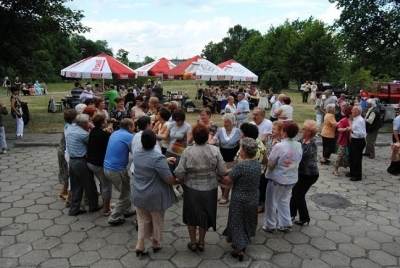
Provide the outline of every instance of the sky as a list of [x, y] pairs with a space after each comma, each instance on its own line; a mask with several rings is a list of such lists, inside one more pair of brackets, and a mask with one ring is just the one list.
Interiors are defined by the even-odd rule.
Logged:
[[145, 56], [175, 58], [186, 58], [200, 54], [205, 45], [210, 41], [219, 42], [226, 34], [229, 28], [237, 24], [266, 33], [271, 26], [277, 26], [286, 20], [305, 19], [311, 16], [330, 24], [339, 17], [340, 11], [327, 0], [178, 0], [74, 0], [67, 5], [76, 10], [82, 10], [85, 16], [82, 23], [91, 28], [90, 32], [83, 34], [88, 38], [94, 40], [106, 40], [115, 54], [121, 47], [129, 52], [129, 60], [134, 61], [141, 61]]

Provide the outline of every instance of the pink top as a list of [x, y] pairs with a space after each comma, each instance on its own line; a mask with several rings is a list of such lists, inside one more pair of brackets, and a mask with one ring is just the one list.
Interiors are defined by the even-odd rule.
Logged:
[[[349, 131], [344, 131], [346, 132], [338, 132], [338, 136], [337, 141], [338, 145], [343, 146], [347, 146], [349, 141], [349, 135], [350, 135]], [[340, 128], [346, 128], [350, 126], [350, 122], [348, 118], [344, 117], [338, 122], [337, 126], [338, 130]]]

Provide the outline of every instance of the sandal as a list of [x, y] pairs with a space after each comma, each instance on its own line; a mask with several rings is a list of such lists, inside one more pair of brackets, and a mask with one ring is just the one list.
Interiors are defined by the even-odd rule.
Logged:
[[196, 252], [197, 250], [197, 244], [195, 243], [189, 242], [187, 245], [188, 249], [193, 252]]

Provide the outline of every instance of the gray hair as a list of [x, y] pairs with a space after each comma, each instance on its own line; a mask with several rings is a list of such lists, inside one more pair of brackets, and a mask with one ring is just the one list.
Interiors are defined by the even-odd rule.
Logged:
[[326, 112], [329, 113], [335, 113], [336, 108], [335, 104], [331, 103], [333, 104], [328, 104], [325, 109], [326, 109]]
[[231, 113], [225, 113], [223, 117], [221, 118], [224, 120], [229, 120], [234, 126], [236, 121], [235, 119], [235, 115]]
[[75, 117], [75, 121], [77, 125], [82, 126], [88, 123], [89, 121], [89, 115], [87, 114], [78, 114], [76, 118]]
[[246, 137], [241, 140], [241, 148], [249, 158], [252, 158], [256, 156], [258, 150], [258, 146], [256, 140], [251, 138]]
[[377, 106], [376, 101], [377, 100], [373, 98], [369, 98], [367, 101], [367, 103], [371, 105], [372, 107], [376, 107]]

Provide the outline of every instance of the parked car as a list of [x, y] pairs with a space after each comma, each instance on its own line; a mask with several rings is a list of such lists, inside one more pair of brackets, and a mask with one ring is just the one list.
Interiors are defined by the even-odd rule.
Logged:
[[348, 94], [348, 90], [343, 86], [335, 86], [327, 82], [322, 82], [317, 84], [319, 93], [320, 92], [323, 92], [327, 90], [331, 90], [338, 98], [341, 94]]

